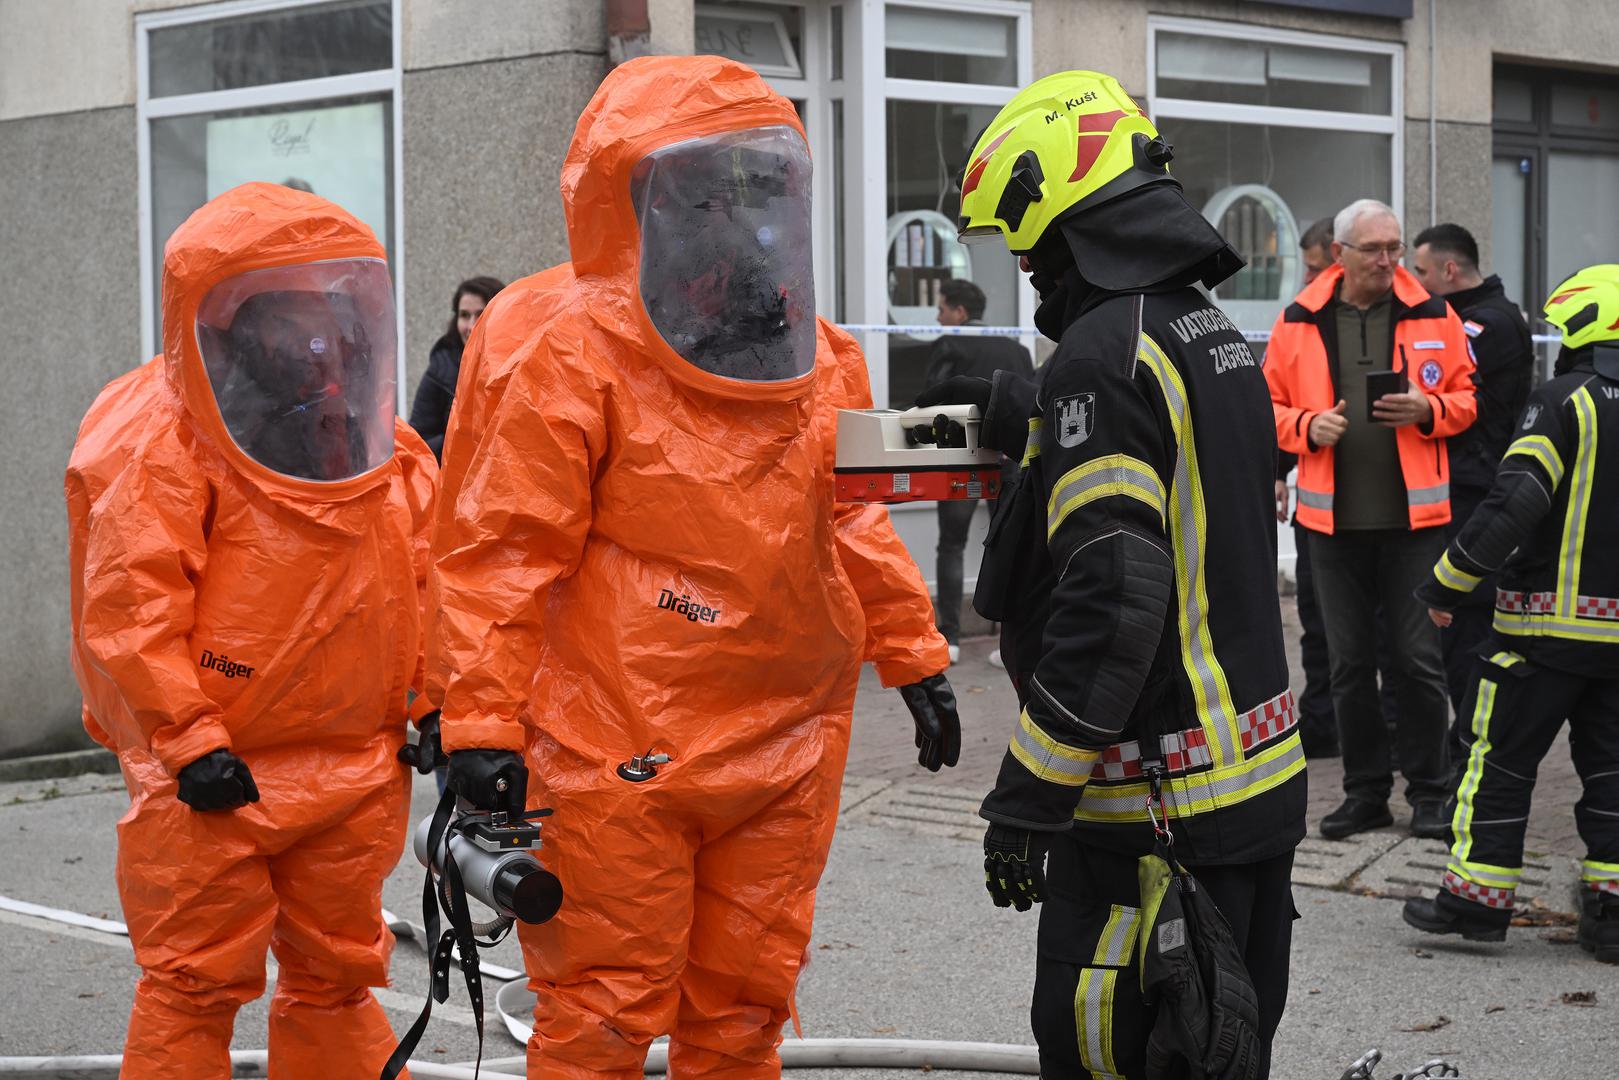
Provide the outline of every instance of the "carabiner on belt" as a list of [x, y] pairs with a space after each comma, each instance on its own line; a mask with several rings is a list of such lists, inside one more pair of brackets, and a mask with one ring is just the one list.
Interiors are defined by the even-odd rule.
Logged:
[[1143, 770], [1149, 784], [1149, 794], [1145, 801], [1146, 810], [1157, 840], [1170, 847], [1175, 840], [1169, 825], [1169, 819], [1163, 808], [1161, 789], [1161, 781], [1163, 773], [1161, 762], [1144, 763]]

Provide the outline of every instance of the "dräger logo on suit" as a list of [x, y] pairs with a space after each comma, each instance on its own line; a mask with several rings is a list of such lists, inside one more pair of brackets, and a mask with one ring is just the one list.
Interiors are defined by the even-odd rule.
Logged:
[[198, 661], [199, 666], [217, 671], [229, 678], [241, 677], [250, 678], [255, 669], [250, 666], [236, 662], [222, 654], [215, 654], [210, 650], [204, 649]]

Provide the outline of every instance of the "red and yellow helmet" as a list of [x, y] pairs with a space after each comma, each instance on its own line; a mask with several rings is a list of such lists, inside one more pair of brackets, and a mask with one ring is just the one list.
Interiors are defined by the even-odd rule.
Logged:
[[1166, 179], [1171, 151], [1146, 116], [1112, 76], [1090, 71], [1067, 71], [1042, 78], [1018, 93], [986, 128], [973, 151], [962, 182], [960, 237], [965, 243], [1003, 235], [1012, 252], [1028, 252], [1053, 223], [1076, 208], [1103, 202], [1131, 189]]
[[1572, 350], [1600, 342], [1619, 342], [1619, 264], [1598, 264], [1578, 271], [1554, 289], [1543, 307], [1545, 318], [1562, 332], [1564, 346]]

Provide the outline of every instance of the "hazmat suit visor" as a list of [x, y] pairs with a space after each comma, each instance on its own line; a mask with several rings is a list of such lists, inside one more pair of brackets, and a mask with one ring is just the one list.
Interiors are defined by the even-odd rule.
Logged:
[[642, 304], [657, 334], [685, 361], [714, 376], [746, 383], [772, 383], [794, 380], [812, 371], [815, 360], [815, 312], [811, 252], [811, 162], [803, 138], [791, 127], [777, 126], [720, 133], [664, 146], [637, 162], [630, 184], [640, 232], [639, 290]]
[[393, 456], [396, 380], [396, 328], [392, 289], [385, 263], [376, 259], [351, 259], [250, 271], [214, 285], [199, 306], [195, 334], [221, 421], [238, 448], [257, 463], [283, 476], [318, 482], [336, 482], [367, 473]]

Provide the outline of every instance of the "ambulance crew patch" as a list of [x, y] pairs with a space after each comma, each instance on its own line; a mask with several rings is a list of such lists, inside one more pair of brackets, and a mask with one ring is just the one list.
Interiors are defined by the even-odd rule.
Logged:
[[1439, 385], [1443, 374], [1441, 365], [1436, 361], [1430, 360], [1423, 363], [1420, 369], [1420, 377], [1424, 386], [1430, 389]]

